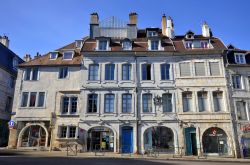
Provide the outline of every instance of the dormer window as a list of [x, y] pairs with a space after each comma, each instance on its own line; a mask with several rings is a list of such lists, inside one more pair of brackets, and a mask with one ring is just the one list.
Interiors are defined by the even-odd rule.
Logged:
[[158, 36], [157, 32], [155, 31], [148, 31], [148, 37], [151, 37]]
[[51, 52], [50, 55], [50, 60], [56, 60], [58, 56], [58, 52]]
[[235, 62], [238, 64], [245, 64], [246, 63], [245, 56], [244, 54], [237, 54], [233, 55], [235, 56]]
[[206, 41], [201, 41], [200, 44], [201, 44], [201, 48], [208, 48], [208, 42]]
[[81, 40], [77, 40], [75, 43], [75, 47], [77, 48], [81, 48], [82, 46], [82, 41]]
[[98, 50], [107, 50], [107, 40], [101, 40], [99, 41]]
[[185, 35], [185, 38], [188, 39], [194, 39], [194, 33], [193, 32], [189, 30]]
[[159, 45], [159, 41], [157, 40], [151, 40], [151, 45], [150, 50], [158, 50]]
[[123, 50], [132, 50], [132, 42], [128, 40], [122, 42], [122, 46]]
[[186, 49], [206, 49], [213, 48], [211, 44], [210, 45], [209, 41], [192, 40], [187, 40], [189, 41], [184, 41], [184, 46], [185, 44]]
[[185, 45], [187, 49], [192, 49], [192, 42], [187, 42], [186, 40]]
[[73, 51], [67, 51], [63, 52], [63, 60], [71, 60], [73, 57], [73, 53], [74, 55]]

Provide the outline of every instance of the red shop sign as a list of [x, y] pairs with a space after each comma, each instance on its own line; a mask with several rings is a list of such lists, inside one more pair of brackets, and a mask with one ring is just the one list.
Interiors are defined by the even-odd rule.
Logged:
[[250, 130], [250, 124], [246, 124], [248, 125], [243, 125], [245, 126], [241, 127], [241, 131], [245, 132], [249, 132]]

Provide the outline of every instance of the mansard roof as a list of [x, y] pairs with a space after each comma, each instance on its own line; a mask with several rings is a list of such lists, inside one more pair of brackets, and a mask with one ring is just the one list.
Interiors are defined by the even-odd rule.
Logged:
[[[240, 49], [236, 47], [231, 44], [227, 46], [228, 48], [227, 57], [226, 55], [227, 59], [227, 63], [230, 65], [245, 66], [249, 66], [250, 64], [250, 51], [246, 50]], [[237, 64], [235, 60], [235, 54], [238, 54], [236, 53], [244, 54], [245, 56], [246, 64]]]

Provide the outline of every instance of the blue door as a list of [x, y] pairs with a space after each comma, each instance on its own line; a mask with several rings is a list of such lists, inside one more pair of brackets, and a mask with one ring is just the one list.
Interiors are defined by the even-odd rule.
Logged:
[[122, 153], [133, 153], [133, 128], [131, 127], [123, 127], [122, 130]]
[[186, 155], [197, 155], [196, 137], [196, 128], [190, 127], [189, 128], [185, 128], [185, 134], [186, 150]]

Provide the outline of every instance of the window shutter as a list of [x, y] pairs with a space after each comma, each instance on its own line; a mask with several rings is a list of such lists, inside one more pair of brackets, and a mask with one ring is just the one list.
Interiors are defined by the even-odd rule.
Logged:
[[205, 76], [205, 67], [204, 62], [196, 62], [195, 65], [195, 75], [198, 76]]
[[190, 76], [191, 75], [190, 72], [190, 63], [180, 63], [179, 67], [180, 65], [180, 75], [181, 77], [186, 76]]
[[210, 73], [212, 76], [216, 76], [220, 75], [220, 71], [219, 62], [211, 62], [209, 63], [210, 67]]

